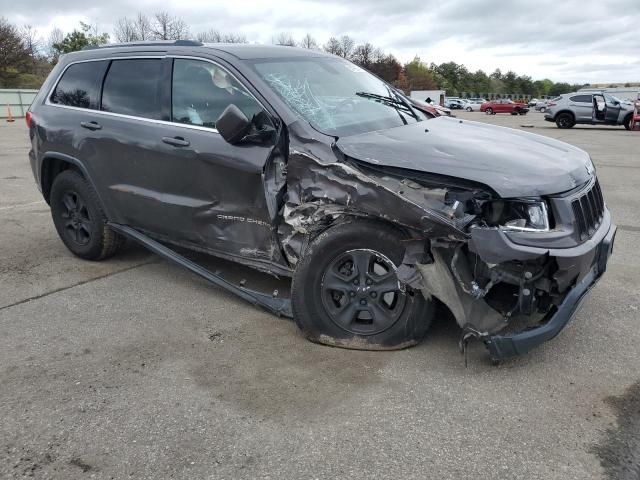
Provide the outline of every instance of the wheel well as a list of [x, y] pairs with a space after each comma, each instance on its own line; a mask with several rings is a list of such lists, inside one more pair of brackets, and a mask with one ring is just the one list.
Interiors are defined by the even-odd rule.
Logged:
[[67, 161], [53, 157], [50, 157], [43, 159], [41, 174], [41, 185], [44, 198], [49, 204], [51, 188], [55, 177], [64, 171], [69, 169], [77, 171], [80, 175], [84, 176], [78, 167]]
[[573, 119], [575, 122], [575, 114], [570, 110], [561, 110], [555, 114], [554, 119], [556, 119], [559, 115], [564, 114], [569, 114]]
[[633, 112], [630, 112], [624, 117], [623, 121], [623, 125], [629, 122], [632, 116]]

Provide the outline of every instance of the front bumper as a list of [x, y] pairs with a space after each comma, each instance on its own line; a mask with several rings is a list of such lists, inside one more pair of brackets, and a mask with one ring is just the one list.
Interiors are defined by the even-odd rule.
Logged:
[[554, 122], [554, 119], [552, 115], [548, 113], [544, 115], [544, 120], [551, 122]]
[[577, 311], [582, 301], [591, 288], [595, 285], [606, 269], [607, 262], [612, 252], [616, 231], [616, 225], [609, 224], [609, 229], [601, 240], [594, 246], [592, 251], [586, 254], [593, 254], [593, 260], [589, 270], [567, 294], [561, 304], [556, 307], [545, 317], [543, 325], [511, 335], [489, 335], [483, 339], [493, 360], [501, 360], [526, 353], [538, 345], [555, 337], [569, 322]]

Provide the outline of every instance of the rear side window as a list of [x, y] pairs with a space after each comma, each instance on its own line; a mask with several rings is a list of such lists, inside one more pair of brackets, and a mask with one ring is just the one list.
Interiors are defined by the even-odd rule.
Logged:
[[154, 119], [161, 119], [160, 87], [162, 79], [161, 74], [162, 63], [161, 59], [131, 59], [129, 60], [116, 60], [112, 61], [104, 81], [101, 106], [101, 110], [109, 112]]
[[592, 99], [591, 95], [577, 95], [570, 97], [571, 102], [584, 103], [591, 103]]
[[106, 65], [106, 61], [93, 61], [73, 64], [67, 68], [52, 94], [50, 101], [55, 104], [91, 109], [97, 109], [99, 85], [99, 81]]

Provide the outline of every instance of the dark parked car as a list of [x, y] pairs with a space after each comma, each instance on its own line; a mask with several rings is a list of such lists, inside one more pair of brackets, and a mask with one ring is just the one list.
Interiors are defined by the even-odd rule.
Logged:
[[[102, 260], [116, 253], [126, 236], [253, 303], [281, 315], [292, 316], [309, 339], [326, 344], [358, 349], [394, 349], [410, 346], [424, 338], [439, 303], [449, 309], [462, 329], [462, 346], [472, 337], [484, 342], [495, 360], [520, 354], [553, 337], [568, 323], [583, 297], [605, 271], [616, 229], [607, 210], [589, 154], [568, 144], [524, 132], [443, 117], [426, 120], [392, 86], [342, 58], [302, 48], [248, 45], [208, 45], [187, 41], [111, 45], [62, 56], [29, 110], [30, 161], [38, 185], [51, 208], [54, 225], [67, 248], [82, 259]], [[281, 276], [292, 276], [292, 299], [257, 292], [230, 282], [179, 254], [185, 248], [205, 252]], [[518, 326], [525, 329], [519, 333], [499, 333]]]

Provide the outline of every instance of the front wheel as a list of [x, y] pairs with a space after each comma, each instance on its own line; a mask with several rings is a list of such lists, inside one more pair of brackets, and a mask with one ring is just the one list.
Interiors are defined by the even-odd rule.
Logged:
[[416, 291], [407, 286], [401, 289], [395, 270], [405, 256], [400, 234], [387, 225], [365, 221], [349, 221], [328, 229], [311, 242], [295, 271], [292, 286], [292, 304], [295, 321], [309, 340], [314, 342], [346, 348], [366, 350], [390, 350], [408, 347], [419, 343], [425, 335], [433, 317], [434, 306], [432, 301], [427, 301], [420, 291]]
[[467, 107], [466, 110], [467, 112], [471, 112], [474, 110], [470, 107]]
[[486, 114], [491, 115], [493, 115], [494, 114], [493, 109], [489, 107], [485, 110]]

